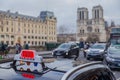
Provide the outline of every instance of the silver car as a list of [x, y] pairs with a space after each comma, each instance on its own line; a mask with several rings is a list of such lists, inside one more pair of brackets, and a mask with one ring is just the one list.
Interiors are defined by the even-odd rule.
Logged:
[[86, 49], [87, 57], [88, 60], [92, 58], [93, 59], [98, 59], [103, 60], [106, 47], [106, 44], [104, 43], [97, 43], [93, 44], [87, 51]]

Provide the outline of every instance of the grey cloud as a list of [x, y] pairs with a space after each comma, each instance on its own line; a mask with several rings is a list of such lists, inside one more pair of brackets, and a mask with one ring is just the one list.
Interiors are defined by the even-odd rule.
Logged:
[[[106, 20], [107, 20], [110, 22], [112, 20], [110, 19], [115, 20], [116, 24], [120, 24], [119, 13], [120, 15], [120, 4], [119, 6], [120, 0], [0, 0], [0, 10], [5, 10], [5, 11], [9, 9], [13, 12], [18, 11], [20, 13], [28, 15], [37, 16], [39, 15], [40, 11], [47, 10], [53, 11], [54, 12], [56, 17], [57, 17], [58, 23], [58, 28], [61, 25], [65, 25], [69, 27], [73, 30], [75, 31], [76, 29], [76, 25], [77, 9], [79, 7], [87, 7], [89, 11], [89, 16], [91, 16], [92, 8], [93, 6], [98, 5], [99, 5], [99, 4], [103, 6], [104, 10], [105, 21]], [[118, 17], [118, 19], [112, 17], [110, 16]], [[108, 17], [110, 18], [106, 18], [106, 16]]]

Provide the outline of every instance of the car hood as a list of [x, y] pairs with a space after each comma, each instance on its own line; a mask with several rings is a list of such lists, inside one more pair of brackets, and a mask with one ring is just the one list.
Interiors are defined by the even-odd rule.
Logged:
[[91, 48], [87, 51], [94, 52], [100, 52], [101, 50], [101, 52], [105, 50], [101, 49], [93, 49]]
[[115, 58], [119, 58], [120, 60], [120, 53], [116, 53], [118, 54], [109, 54], [110, 57]]

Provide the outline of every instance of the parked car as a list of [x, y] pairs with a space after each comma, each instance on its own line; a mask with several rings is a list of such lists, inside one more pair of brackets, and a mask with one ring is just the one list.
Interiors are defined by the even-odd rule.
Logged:
[[52, 54], [54, 57], [61, 56], [65, 57], [69, 57], [73, 55], [79, 54], [79, 48], [76, 43], [64, 43], [62, 44], [57, 48], [53, 50]]
[[118, 45], [112, 45], [108, 48], [107, 53], [105, 56], [105, 59], [104, 60], [107, 65], [111, 68], [119, 68], [120, 70], [120, 44]]
[[113, 74], [110, 69], [106, 66], [101, 63], [103, 62], [90, 62], [92, 63], [83, 64], [85, 65], [80, 65], [76, 67], [69, 71], [65, 74], [64, 75], [61, 80], [116, 80]]
[[87, 59], [90, 60], [91, 58], [94, 59], [98, 59], [103, 60], [104, 58], [105, 51], [106, 47], [106, 44], [104, 43], [95, 43], [95, 44], [91, 46], [88, 50], [86, 50], [87, 55]]

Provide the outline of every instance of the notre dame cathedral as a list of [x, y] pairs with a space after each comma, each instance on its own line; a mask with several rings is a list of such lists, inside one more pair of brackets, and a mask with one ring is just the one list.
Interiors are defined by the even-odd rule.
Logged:
[[81, 39], [85, 41], [93, 41], [106, 42], [107, 40], [106, 36], [107, 37], [105, 26], [105, 23], [103, 15], [103, 10], [102, 6], [98, 5], [99, 6], [94, 6], [92, 9], [92, 17], [93, 18], [89, 19], [89, 13], [88, 9], [84, 7], [80, 8], [77, 9], [77, 40], [79, 41]]

